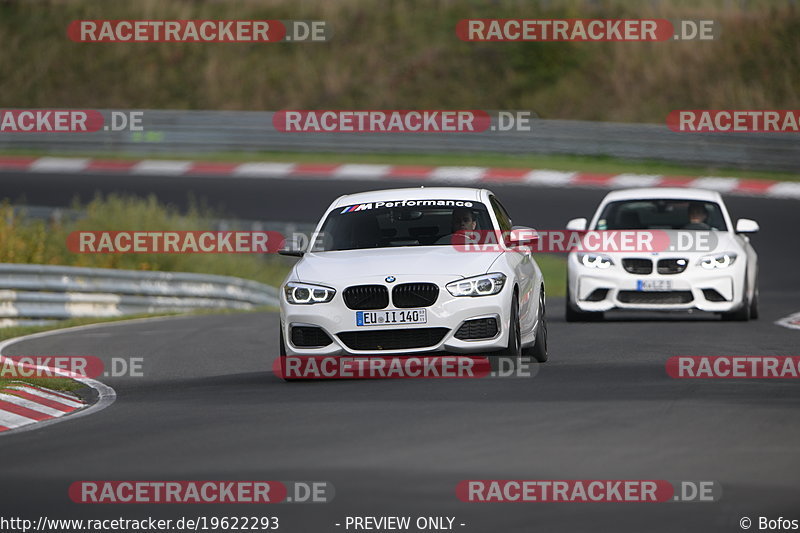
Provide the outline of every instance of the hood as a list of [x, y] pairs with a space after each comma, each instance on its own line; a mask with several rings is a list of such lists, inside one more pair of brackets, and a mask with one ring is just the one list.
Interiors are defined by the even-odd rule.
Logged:
[[312, 282], [329, 282], [346, 279], [393, 276], [446, 277], [467, 277], [485, 273], [501, 253], [497, 252], [469, 252], [459, 251], [450, 246], [421, 246], [417, 247], [386, 248], [308, 253], [295, 265], [295, 272], [298, 280]]

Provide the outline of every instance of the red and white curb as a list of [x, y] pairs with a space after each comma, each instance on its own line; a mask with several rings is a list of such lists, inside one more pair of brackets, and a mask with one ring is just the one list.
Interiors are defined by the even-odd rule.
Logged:
[[400, 165], [290, 163], [261, 162], [237, 163], [184, 161], [180, 160], [150, 160], [128, 161], [76, 158], [46, 157], [0, 157], [0, 172], [10, 170], [41, 173], [110, 173], [123, 175], [184, 176], [202, 177], [229, 176], [251, 178], [286, 179], [295, 178], [322, 178], [356, 180], [395, 180], [426, 181], [465, 185], [480, 183], [497, 184], [523, 184], [532, 186], [621, 188], [640, 187], [688, 187], [715, 190], [721, 193], [763, 197], [800, 199], [800, 182], [791, 182], [710, 176], [696, 177], [624, 173], [611, 174], [516, 168], [497, 168], [466, 166], [422, 166]]
[[[27, 384], [13, 382], [0, 392], [0, 436], [40, 428], [66, 420], [71, 420], [92, 414], [111, 405], [116, 400], [116, 391], [107, 385], [87, 377], [76, 377], [60, 369], [46, 367], [39, 365], [24, 365], [28, 368], [36, 368], [46, 375], [65, 375], [95, 390], [97, 394], [97, 401], [91, 404], [87, 404], [73, 395]], [[6, 358], [2, 354], [8, 347], [20, 342], [59, 334], [64, 332], [89, 329], [113, 324], [96, 324], [52, 330], [0, 341], [0, 366]]]
[[15, 382], [0, 391], [0, 432], [3, 432], [47, 420], [64, 416], [85, 407], [88, 405], [75, 395], [19, 382]]

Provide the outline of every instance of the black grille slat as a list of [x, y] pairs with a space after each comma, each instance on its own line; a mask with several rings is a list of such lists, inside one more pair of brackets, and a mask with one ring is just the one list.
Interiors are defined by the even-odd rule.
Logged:
[[392, 291], [392, 302], [395, 307], [402, 308], [428, 307], [434, 304], [438, 298], [440, 290], [436, 284], [430, 283], [406, 283], [394, 287]]
[[323, 347], [331, 344], [332, 340], [325, 331], [318, 327], [312, 326], [293, 326], [291, 329], [291, 340], [293, 345], [297, 347]]
[[618, 300], [623, 303], [642, 304], [681, 304], [693, 301], [693, 296], [691, 291], [670, 291], [658, 292], [636, 291], [620, 291], [617, 296]]
[[679, 259], [662, 259], [657, 262], [657, 273], [666, 275], [682, 273], [688, 265], [688, 260], [683, 258]]
[[454, 336], [461, 340], [471, 340], [492, 338], [496, 336], [498, 331], [497, 321], [494, 317], [489, 318], [466, 320], [460, 327]]
[[360, 285], [346, 288], [343, 292], [344, 301], [348, 308], [355, 310], [373, 310], [386, 308], [389, 303], [389, 295], [388, 290], [385, 286], [379, 285]]
[[448, 328], [412, 328], [408, 329], [365, 330], [342, 332], [337, 335], [348, 348], [355, 350], [397, 350], [429, 347], [438, 344], [448, 332]]
[[630, 258], [626, 258], [622, 260], [623, 269], [632, 274], [642, 275], [646, 275], [651, 273], [653, 269], [652, 261], [650, 259]]

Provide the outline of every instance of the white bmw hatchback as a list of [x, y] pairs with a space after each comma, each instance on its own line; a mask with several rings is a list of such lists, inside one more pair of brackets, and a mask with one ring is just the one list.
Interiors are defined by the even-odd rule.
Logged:
[[[516, 362], [525, 354], [543, 363], [547, 358], [547, 339], [544, 278], [530, 251], [523, 246], [536, 236], [530, 228], [513, 228], [505, 208], [491, 191], [481, 189], [437, 187], [384, 190], [342, 196], [333, 202], [322, 217], [306, 250], [285, 250], [280, 253], [301, 257], [281, 287], [280, 316], [280, 356], [295, 355], [337, 356], [450, 353], [509, 356]], [[454, 235], [470, 230], [491, 232], [506, 238], [503, 244], [491, 250], [466, 251], [453, 244]]]
[[734, 225], [719, 193], [709, 190], [669, 188], [643, 188], [611, 192], [603, 199], [589, 223], [583, 218], [570, 220], [567, 230], [607, 232], [633, 230], [655, 234], [663, 238], [664, 248], [651, 252], [638, 251], [593, 253], [585, 250], [570, 252], [568, 259], [568, 292], [566, 304], [566, 320], [576, 321], [602, 318], [604, 312], [615, 309], [638, 310], [699, 310], [718, 313], [726, 320], [746, 320], [758, 317], [758, 260], [748, 236], [760, 229], [754, 220], [740, 219]]

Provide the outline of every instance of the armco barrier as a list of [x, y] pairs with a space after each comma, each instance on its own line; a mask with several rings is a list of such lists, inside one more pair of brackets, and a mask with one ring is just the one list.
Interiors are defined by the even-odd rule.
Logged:
[[205, 309], [251, 309], [257, 306], [278, 305], [278, 292], [276, 288], [252, 281], [233, 277], [190, 273], [139, 271], [24, 264], [0, 264], [0, 323], [7, 325], [52, 319], [62, 319], [76, 317], [110, 317], [134, 314]]
[[258, 151], [377, 153], [400, 153], [419, 154], [442, 153], [566, 154], [660, 160], [686, 164], [792, 171], [800, 171], [800, 133], [679, 133], [671, 131], [665, 124], [637, 124], [535, 119], [531, 123], [531, 131], [489, 131], [478, 133], [283, 133], [272, 127], [273, 112], [143, 110], [143, 131], [79, 133], [0, 133], [0, 150], [34, 150], [54, 152], [122, 153], [132, 155], [153, 154], [198, 154], [211, 152]]

